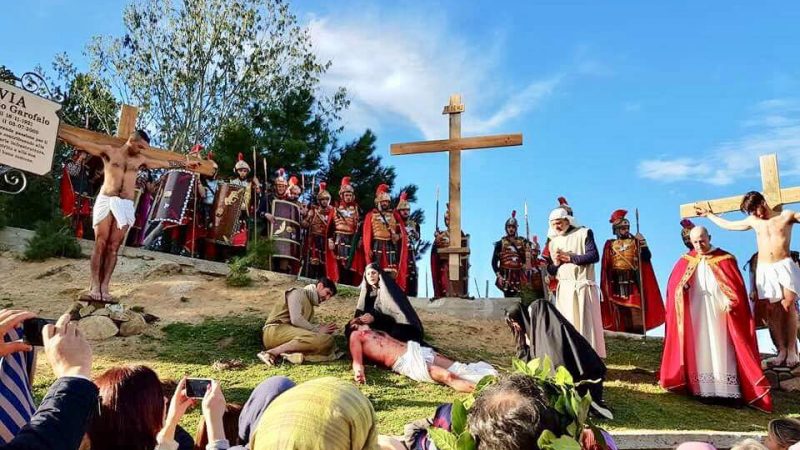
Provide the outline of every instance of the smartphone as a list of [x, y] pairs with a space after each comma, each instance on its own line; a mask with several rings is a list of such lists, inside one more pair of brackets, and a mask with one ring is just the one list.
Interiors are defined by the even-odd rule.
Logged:
[[33, 346], [43, 346], [43, 341], [42, 330], [45, 325], [50, 324], [55, 324], [57, 320], [50, 319], [32, 318], [23, 321], [23, 341]]
[[188, 378], [185, 385], [186, 393], [187, 397], [194, 398], [203, 398], [205, 395], [207, 390], [210, 388], [212, 380], [211, 379], [195, 378]]

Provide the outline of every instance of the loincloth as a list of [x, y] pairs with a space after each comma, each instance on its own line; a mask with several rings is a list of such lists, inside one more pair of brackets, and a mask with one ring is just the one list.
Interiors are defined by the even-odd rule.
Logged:
[[116, 221], [119, 229], [135, 224], [135, 212], [133, 200], [123, 199], [117, 196], [109, 196], [102, 194], [98, 194], [93, 209], [93, 226], [96, 226], [111, 213]]
[[772, 303], [778, 303], [783, 297], [783, 287], [797, 294], [800, 287], [800, 267], [790, 258], [786, 258], [774, 263], [758, 263], [756, 273], [756, 283], [759, 299], [767, 299]]
[[434, 351], [430, 348], [426, 347], [421, 347], [420, 344], [414, 341], [407, 341], [407, 351], [396, 360], [392, 366], [392, 370], [416, 381], [434, 383], [434, 381], [429, 375], [428, 365], [433, 363], [435, 355]]

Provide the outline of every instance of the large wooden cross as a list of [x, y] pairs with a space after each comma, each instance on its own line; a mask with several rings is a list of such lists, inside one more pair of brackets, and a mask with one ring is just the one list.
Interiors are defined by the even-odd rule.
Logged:
[[[780, 211], [783, 205], [800, 202], [800, 187], [785, 188], [781, 188], [780, 183], [777, 158], [777, 154], [767, 154], [759, 157], [762, 185], [762, 192], [769, 206], [775, 210]], [[712, 200], [702, 200], [694, 203], [684, 204], [680, 206], [680, 214], [682, 218], [697, 217], [694, 207], [697, 205], [707, 204], [711, 212], [716, 214], [734, 211], [739, 211], [743, 195], [735, 196]]]
[[[94, 143], [116, 146], [121, 146], [126, 142], [130, 134], [134, 131], [138, 115], [138, 108], [128, 105], [123, 105], [120, 118], [118, 124], [116, 136], [111, 136], [61, 123], [59, 127], [59, 135], [65, 134], [75, 136]], [[183, 153], [166, 150], [154, 147], [152, 147], [142, 153], [152, 159], [170, 161], [186, 161], [187, 156]], [[204, 160], [200, 160], [200, 166], [195, 171], [204, 175], [212, 176], [216, 170], [212, 161]]]
[[456, 281], [459, 277], [459, 261], [460, 255], [469, 254], [469, 248], [461, 248], [461, 151], [465, 150], [522, 145], [523, 138], [522, 133], [463, 138], [461, 136], [461, 114], [465, 109], [459, 94], [450, 95], [449, 104], [444, 109], [442, 114], [449, 114], [449, 139], [396, 144], [391, 144], [391, 155], [403, 155], [449, 151], [449, 190], [450, 224], [449, 228], [450, 242], [450, 247], [446, 249], [439, 249], [439, 253], [448, 254], [449, 280]]

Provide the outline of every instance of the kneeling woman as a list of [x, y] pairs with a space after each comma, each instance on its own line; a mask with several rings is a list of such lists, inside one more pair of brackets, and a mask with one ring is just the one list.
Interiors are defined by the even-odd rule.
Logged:
[[360, 293], [354, 318], [349, 323], [346, 330], [347, 337], [357, 325], [368, 325], [371, 329], [384, 331], [395, 339], [404, 342], [411, 340], [418, 342], [423, 342], [423, 326], [407, 297], [393, 279], [382, 272], [376, 264], [371, 264], [366, 267], [363, 280], [360, 286]]

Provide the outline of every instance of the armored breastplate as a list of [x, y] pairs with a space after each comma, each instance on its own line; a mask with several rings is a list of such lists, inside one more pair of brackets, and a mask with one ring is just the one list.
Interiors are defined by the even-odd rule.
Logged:
[[309, 227], [311, 233], [317, 235], [324, 235], [327, 233], [328, 221], [328, 214], [329, 208], [324, 210], [319, 207], [312, 207], [311, 212], [311, 216], [310, 220]]
[[521, 269], [525, 261], [524, 258], [524, 241], [520, 238], [503, 238], [501, 242], [500, 259], [500, 267], [506, 269]]
[[372, 231], [374, 239], [385, 240], [391, 240], [391, 230], [396, 230], [397, 226], [397, 223], [391, 211], [385, 212], [381, 215], [380, 212], [375, 211], [372, 215]]
[[334, 217], [335, 230], [340, 233], [353, 234], [355, 233], [357, 228], [359, 217], [358, 211], [356, 206], [353, 205], [349, 206], [343, 206], [337, 207]]
[[638, 259], [636, 241], [632, 238], [626, 239], [617, 239], [612, 241], [611, 248], [612, 252], [611, 263], [613, 270], [638, 270]]

